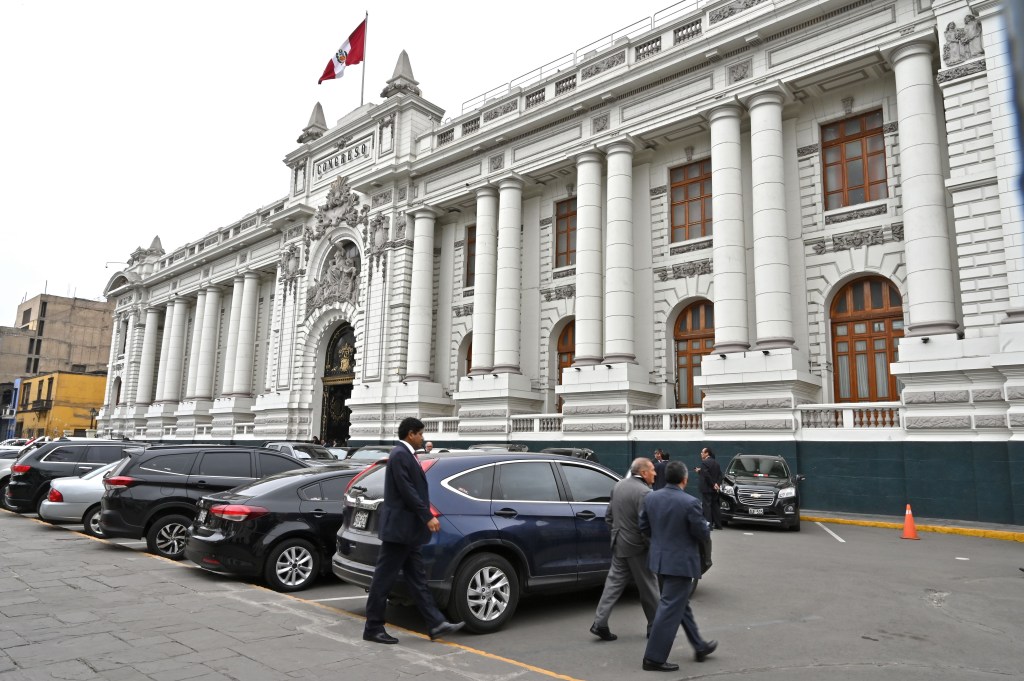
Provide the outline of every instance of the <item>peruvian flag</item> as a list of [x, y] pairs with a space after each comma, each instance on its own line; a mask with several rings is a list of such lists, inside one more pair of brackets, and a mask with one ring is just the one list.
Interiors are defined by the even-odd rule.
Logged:
[[358, 64], [363, 61], [364, 55], [366, 24], [365, 18], [343, 44], [327, 65], [317, 84], [321, 84], [325, 80], [341, 78], [346, 66]]

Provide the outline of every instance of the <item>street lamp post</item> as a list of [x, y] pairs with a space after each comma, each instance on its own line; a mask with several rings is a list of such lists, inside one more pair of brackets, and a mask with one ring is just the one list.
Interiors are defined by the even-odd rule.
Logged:
[[99, 412], [95, 407], [89, 409], [89, 414], [91, 418], [90, 426], [90, 430], [95, 430], [95, 422]]

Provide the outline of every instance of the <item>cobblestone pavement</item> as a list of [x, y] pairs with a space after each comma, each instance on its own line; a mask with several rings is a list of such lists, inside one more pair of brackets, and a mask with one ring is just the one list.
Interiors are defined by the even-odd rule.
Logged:
[[443, 679], [540, 681], [556, 675], [448, 642], [431, 642], [418, 633], [391, 628], [402, 641], [399, 646], [382, 646], [361, 641], [362, 619], [245, 583], [220, 579], [193, 568], [95, 539], [24, 516], [0, 511], [0, 681], [48, 679], [194, 681], [308, 679], [338, 680]]

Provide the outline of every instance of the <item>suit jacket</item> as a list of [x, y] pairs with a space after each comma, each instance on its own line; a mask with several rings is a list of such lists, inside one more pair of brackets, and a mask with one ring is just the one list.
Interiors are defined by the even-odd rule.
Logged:
[[639, 520], [640, 531], [651, 538], [648, 563], [651, 570], [658, 574], [694, 578], [701, 577], [699, 543], [710, 539], [710, 529], [703, 516], [701, 502], [675, 485], [669, 485], [662, 489], [652, 492], [645, 497]]
[[649, 548], [649, 539], [641, 533], [639, 527], [639, 515], [642, 509], [644, 497], [652, 491], [641, 478], [630, 475], [617, 483], [612, 489], [610, 502], [604, 519], [611, 527], [611, 545], [614, 557], [629, 557], [644, 554]]
[[717, 461], [709, 456], [706, 460], [702, 460], [700, 465], [701, 469], [699, 474], [700, 478], [700, 489], [702, 494], [711, 494], [715, 492], [714, 484], [721, 484], [723, 477], [721, 468]]
[[431, 517], [429, 495], [426, 477], [418, 460], [405, 444], [400, 442], [390, 452], [385, 474], [384, 492], [378, 534], [379, 538], [383, 541], [417, 546], [429, 542], [431, 535], [427, 525]]
[[654, 464], [656, 476], [652, 486], [652, 490], [658, 490], [664, 487], [666, 483], [665, 480], [665, 473], [668, 461], [655, 461]]

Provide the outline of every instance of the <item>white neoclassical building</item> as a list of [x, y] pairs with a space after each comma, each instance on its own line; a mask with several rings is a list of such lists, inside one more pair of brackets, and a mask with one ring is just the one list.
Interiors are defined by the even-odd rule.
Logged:
[[[1016, 179], [1022, 164], [1010, 90], [1011, 66], [1000, 0], [700, 0], [681, 3], [446, 113], [422, 97], [405, 52], [378, 100], [328, 125], [319, 103], [285, 163], [293, 171], [285, 196], [194, 243], [137, 249], [106, 291], [117, 303], [103, 432], [158, 441], [390, 440], [401, 417], [418, 414], [438, 442], [505, 441], [588, 446], [614, 467], [659, 445], [688, 460], [707, 442], [728, 453], [742, 449], [782, 452], [808, 475], [806, 494], [816, 506], [874, 511], [913, 497], [926, 514], [1024, 522], [1024, 451], [1016, 448], [1024, 428], [1024, 212]], [[952, 504], [943, 486], [954, 480], [971, 490]]]

